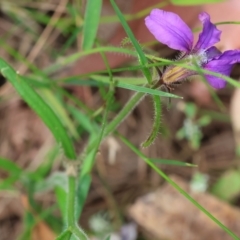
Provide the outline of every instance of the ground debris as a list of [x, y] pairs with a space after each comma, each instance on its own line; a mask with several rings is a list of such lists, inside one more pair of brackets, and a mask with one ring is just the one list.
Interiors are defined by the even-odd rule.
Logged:
[[[176, 240], [203, 240], [201, 239], [210, 240], [216, 239], [219, 240], [227, 240], [233, 239], [214, 222], [198, 209], [189, 201], [170, 185], [167, 183], [157, 190], [144, 196], [139, 198], [129, 209], [129, 213], [132, 219], [136, 221], [143, 229], [152, 235], [153, 239]], [[205, 208], [214, 216], [225, 225], [234, 233], [238, 236], [240, 236], [240, 221], [239, 223], [240, 213], [239, 209], [235, 208], [207, 193], [197, 193], [191, 191], [187, 182], [180, 177], [172, 176], [170, 177], [182, 188], [186, 191], [200, 204]]]

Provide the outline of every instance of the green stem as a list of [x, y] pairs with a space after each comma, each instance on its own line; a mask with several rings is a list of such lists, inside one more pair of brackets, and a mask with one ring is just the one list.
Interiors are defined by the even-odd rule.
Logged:
[[146, 94], [147, 93], [137, 92], [136, 92], [126, 104], [123, 108], [113, 120], [106, 126], [104, 134], [104, 137], [108, 136], [111, 133], [124, 121], [127, 117], [135, 108], [145, 96]]
[[[126, 104], [114, 119], [107, 125], [103, 134], [103, 138], [111, 134], [127, 117], [135, 108], [145, 96], [146, 94], [147, 93], [137, 92], [136, 92]], [[97, 139], [94, 141], [89, 145], [88, 146], [84, 152], [83, 150], [83, 154], [90, 153], [95, 147], [97, 143], [98, 139]], [[80, 158], [81, 160], [81, 157]]]
[[154, 106], [154, 121], [151, 133], [150, 134], [146, 140], [142, 143], [142, 147], [147, 147], [151, 145], [157, 137], [158, 134], [160, 130], [161, 124], [161, 100], [159, 96], [153, 95], [152, 98], [153, 98]]
[[76, 183], [76, 178], [72, 176], [68, 176], [68, 193], [67, 212], [67, 223], [69, 227], [75, 225], [75, 201]]
[[72, 233], [80, 240], [88, 240], [88, 238], [86, 234], [84, 232], [80, 227], [75, 225], [72, 229]]
[[76, 192], [76, 182], [77, 178], [76, 178], [75, 174], [70, 174], [72, 170], [73, 166], [70, 166], [71, 171], [67, 174], [69, 174], [68, 179], [68, 185], [67, 204], [67, 225], [69, 230], [80, 240], [88, 240], [88, 238], [86, 234], [84, 233], [82, 229], [77, 226], [77, 223], [75, 215], [75, 208], [76, 204], [75, 200]]

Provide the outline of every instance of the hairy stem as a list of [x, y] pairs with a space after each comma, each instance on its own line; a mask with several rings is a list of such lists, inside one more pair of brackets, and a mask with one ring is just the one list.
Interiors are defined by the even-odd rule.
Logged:
[[72, 229], [73, 234], [80, 240], [89, 240], [89, 239], [85, 233], [84, 232], [79, 226], [75, 225]]
[[75, 216], [75, 212], [76, 202], [75, 203], [76, 195], [76, 185], [77, 177], [72, 175], [69, 175], [68, 178], [68, 185], [67, 204], [67, 221], [68, 229], [80, 240], [88, 240], [88, 238], [87, 236], [80, 227], [77, 226], [77, 221]]
[[161, 100], [159, 96], [157, 96], [153, 95], [152, 98], [153, 98], [154, 106], [154, 121], [151, 133], [150, 134], [146, 140], [142, 143], [142, 147], [147, 147], [151, 145], [157, 137], [158, 134], [160, 129], [161, 123]]

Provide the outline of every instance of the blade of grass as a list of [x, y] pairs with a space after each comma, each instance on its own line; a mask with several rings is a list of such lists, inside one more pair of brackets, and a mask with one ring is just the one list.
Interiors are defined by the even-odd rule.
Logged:
[[[114, 86], [130, 90], [147, 94], [154, 95], [162, 97], [177, 98], [183, 98], [181, 97], [171, 93], [165, 92], [155, 89], [148, 88], [143, 86], [139, 86], [126, 83], [116, 82]], [[83, 85], [98, 86], [97, 82], [96, 81], [86, 80], [73, 80], [74, 78], [69, 79], [64, 83], [67, 83], [73, 85]]]
[[66, 208], [67, 196], [67, 190], [65, 186], [61, 186], [59, 185], [55, 187], [54, 191], [56, 198], [57, 203], [61, 213], [64, 224], [66, 225], [67, 219], [67, 212]]
[[[91, 145], [91, 141], [94, 143], [93, 149], [87, 154], [86, 158], [83, 162], [82, 169], [81, 168], [80, 178], [79, 182], [80, 182], [80, 187], [78, 197], [79, 203], [80, 201], [79, 217], [80, 217], [82, 209], [83, 209], [90, 186], [91, 182], [91, 179], [89, 174], [92, 169], [93, 166], [96, 159], [96, 155], [97, 153], [102, 140], [104, 138], [105, 128], [106, 128], [109, 109], [113, 101], [114, 89], [114, 83], [115, 82], [111, 81], [106, 99], [106, 106], [105, 111], [103, 116], [102, 125], [99, 135], [100, 136], [93, 136], [96, 134], [92, 133], [92, 138], [90, 142], [89, 145]], [[110, 79], [111, 77], [111, 73], [109, 68]], [[81, 183], [84, 182], [85, 180], [85, 186]]]
[[109, 125], [107, 125], [107, 117], [109, 109], [110, 105], [111, 106], [114, 90], [110, 88], [107, 98], [105, 112], [103, 117], [101, 130], [98, 137], [94, 132], [94, 135], [93, 133], [89, 142], [89, 145], [93, 147], [92, 148], [91, 151], [89, 151], [87, 156], [84, 156], [89, 159], [88, 160], [84, 160], [83, 163], [80, 176], [83, 177], [83, 176], [91, 171], [99, 146], [102, 140], [105, 135], [105, 132]]
[[80, 138], [79, 137], [78, 133], [75, 128], [75, 127], [66, 110], [64, 107], [64, 103], [63, 105], [54, 93], [54, 92], [46, 88], [42, 88], [38, 90], [46, 104], [48, 104], [51, 109], [52, 107], [52, 109], [64, 126], [68, 129], [70, 134], [76, 139]]
[[102, 0], [88, 0], [87, 3], [85, 13], [83, 28], [83, 38], [82, 49], [84, 50], [88, 50], [92, 48], [96, 37], [98, 26], [98, 25], [100, 21], [100, 17], [102, 4]]
[[[188, 163], [175, 160], [161, 159], [148, 159], [155, 163], [166, 165], [173, 165], [177, 166], [190, 167], [197, 167], [197, 165], [195, 164]], [[137, 154], [140, 156], [138, 152]], [[143, 154], [142, 157], [144, 157]]]
[[193, 5], [198, 5], [203, 4], [216, 3], [224, 1], [222, 0], [194, 0], [196, 1], [188, 0], [170, 0], [172, 4], [177, 5], [181, 5], [179, 6], [185, 5], [183, 6], [188, 5], [186, 6]]
[[94, 120], [89, 117], [85, 114], [83, 113], [78, 109], [72, 106], [69, 106], [67, 107], [69, 111], [74, 118], [79, 124], [79, 125], [91, 134], [94, 134], [94, 132], [98, 132], [99, 131], [99, 127], [97, 125], [94, 121]]
[[[113, 79], [114, 82], [129, 83], [127, 84], [137, 85], [141, 85], [146, 84], [146, 79], [143, 77], [128, 77], [114, 76]], [[108, 83], [109, 82], [109, 78], [108, 76], [98, 75], [90, 75], [89, 77], [94, 80]]]
[[10, 173], [11, 174], [17, 175], [22, 173], [23, 171], [19, 166], [10, 160], [2, 158], [0, 158], [0, 169], [2, 169]]
[[20, 75], [16, 73], [14, 69], [2, 59], [0, 59], [0, 70], [2, 74], [13, 86], [26, 103], [33, 109], [48, 127], [56, 139], [61, 145], [64, 150], [66, 156], [70, 159], [75, 160], [76, 156], [73, 144], [66, 131], [64, 127], [52, 110], [42, 99], [32, 88]]
[[17, 190], [14, 187], [14, 183], [19, 180], [20, 175], [19, 174], [17, 175], [12, 175], [5, 179], [1, 181], [0, 182], [0, 190]]
[[[127, 21], [134, 20], [141, 18], [149, 14], [150, 11], [155, 8], [162, 8], [169, 4], [169, 3], [170, 2], [166, 1], [161, 2], [156, 4], [137, 12], [138, 13], [130, 14], [124, 14], [124, 17]], [[104, 16], [102, 17], [101, 18], [100, 23], [111, 23], [119, 21], [118, 17], [116, 16]]]
[[85, 203], [87, 198], [91, 183], [91, 178], [90, 174], [85, 174], [79, 178], [79, 182], [77, 190], [77, 211], [76, 216], [78, 216], [78, 218], [81, 214]]
[[134, 36], [123, 15], [116, 4], [114, 0], [110, 0], [111, 3], [125, 31], [130, 39], [138, 54], [139, 61], [143, 68], [142, 69], [143, 73], [145, 76], [149, 84], [152, 82], [151, 72], [150, 71], [146, 66], [148, 63], [148, 61], [142, 50], [141, 46], [140, 45]]
[[137, 57], [137, 53], [128, 49], [121, 48], [115, 47], [98, 47], [100, 48], [95, 48], [83, 51], [78, 52], [70, 55], [66, 57], [62, 57], [55, 63], [44, 69], [43, 72], [46, 74], [51, 74], [62, 68], [62, 67], [70, 64], [73, 63], [79, 59], [79, 58], [96, 53], [103, 52], [115, 52], [122, 53]]

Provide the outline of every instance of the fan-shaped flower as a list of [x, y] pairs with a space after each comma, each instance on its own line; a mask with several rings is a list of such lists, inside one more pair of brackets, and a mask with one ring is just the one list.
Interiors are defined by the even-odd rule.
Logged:
[[[228, 76], [230, 75], [232, 68], [235, 63], [240, 62], [240, 50], [231, 50], [222, 52], [212, 45], [220, 41], [221, 31], [217, 29], [215, 25], [210, 21], [210, 17], [207, 13], [203, 12], [199, 14], [199, 18], [203, 25], [203, 29], [199, 36], [197, 43], [193, 46], [193, 33], [187, 25], [177, 14], [157, 9], [153, 9], [150, 14], [150, 15], [145, 18], [145, 23], [147, 27], [157, 40], [162, 43], [173, 49], [182, 51], [180, 59], [186, 60], [187, 63], [191, 66], [197, 65], [204, 69]], [[169, 83], [180, 82], [190, 76], [199, 74], [195, 71], [185, 69], [179, 66], [169, 66], [163, 73], [162, 79]], [[226, 81], [222, 78], [211, 75], [205, 74], [205, 77], [211, 86], [217, 89], [225, 87]]]

